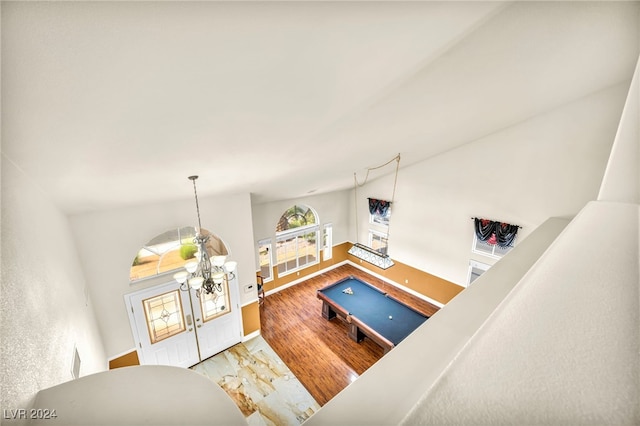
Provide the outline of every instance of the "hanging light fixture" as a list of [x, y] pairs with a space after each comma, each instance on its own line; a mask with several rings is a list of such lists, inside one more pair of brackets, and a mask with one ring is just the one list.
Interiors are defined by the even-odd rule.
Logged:
[[196, 185], [197, 175], [187, 177], [193, 182], [198, 221], [198, 227], [196, 230], [196, 235], [193, 241], [197, 248], [196, 259], [185, 264], [185, 270], [174, 274], [174, 279], [180, 283], [180, 289], [184, 291], [191, 289], [195, 290], [199, 298], [201, 292], [209, 294], [215, 291], [222, 292], [222, 285], [225, 280], [229, 281], [235, 278], [235, 270], [238, 262], [233, 261], [226, 261], [226, 256], [222, 255], [218, 255], [210, 257], [206, 245], [211, 235], [205, 235], [202, 231]]
[[[371, 171], [382, 168], [396, 160], [396, 165], [392, 196], [389, 205], [393, 204], [395, 200], [395, 193], [400, 161], [400, 153], [391, 160], [379, 166], [367, 168], [367, 172], [363, 182], [359, 184], [355, 171], [354, 174], [354, 191], [356, 234], [356, 243], [348, 250], [348, 254], [386, 270], [394, 265], [393, 261], [389, 256], [386, 251], [382, 253], [358, 242], [359, 229], [358, 222], [358, 212], [357, 208], [358, 202], [358, 197], [357, 188], [363, 186], [367, 183], [368, 178]], [[388, 223], [386, 237], [388, 241], [389, 236], [390, 222]]]

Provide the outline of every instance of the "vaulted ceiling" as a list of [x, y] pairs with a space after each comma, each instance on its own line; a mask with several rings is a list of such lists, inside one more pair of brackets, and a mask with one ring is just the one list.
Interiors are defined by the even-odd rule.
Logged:
[[2, 152], [6, 159], [16, 164], [65, 212], [72, 213], [191, 197], [192, 187], [186, 176], [199, 173], [198, 192], [203, 195], [248, 192], [259, 202], [350, 188], [354, 172], [383, 163], [402, 153], [402, 167], [430, 158], [582, 97], [629, 80], [638, 56], [638, 4], [634, 2], [472, 2], [2, 2]]

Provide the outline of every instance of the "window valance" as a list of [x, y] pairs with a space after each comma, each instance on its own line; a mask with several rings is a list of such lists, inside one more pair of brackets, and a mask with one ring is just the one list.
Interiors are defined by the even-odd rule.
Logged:
[[375, 215], [386, 216], [387, 213], [390, 207], [391, 203], [390, 201], [381, 200], [372, 198], [368, 198], [369, 204], [369, 210], [370, 214]]
[[492, 245], [497, 245], [501, 247], [507, 247], [511, 246], [516, 237], [519, 228], [519, 226], [497, 221], [487, 220], [489, 219], [473, 218], [474, 220], [475, 232], [478, 239]]

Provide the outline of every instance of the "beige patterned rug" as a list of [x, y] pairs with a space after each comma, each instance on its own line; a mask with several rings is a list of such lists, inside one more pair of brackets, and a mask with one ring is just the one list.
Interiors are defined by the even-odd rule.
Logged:
[[226, 391], [240, 409], [250, 425], [261, 426], [270, 426], [299, 425], [319, 409], [319, 405], [263, 338], [259, 336], [243, 343], [238, 344], [190, 368], [213, 380]]

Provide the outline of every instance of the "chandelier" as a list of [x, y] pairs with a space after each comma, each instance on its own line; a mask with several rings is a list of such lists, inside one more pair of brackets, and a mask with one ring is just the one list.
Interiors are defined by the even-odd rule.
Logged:
[[195, 255], [196, 259], [185, 264], [185, 270], [174, 274], [174, 278], [180, 285], [181, 291], [195, 290], [198, 297], [201, 293], [210, 294], [215, 291], [222, 292], [223, 290], [222, 285], [225, 280], [229, 281], [235, 278], [235, 270], [238, 262], [233, 261], [226, 261], [226, 256], [220, 255], [210, 256], [206, 246], [211, 235], [202, 233], [202, 231], [196, 185], [197, 175], [188, 177], [193, 183], [196, 205], [198, 221], [198, 227], [196, 230], [196, 235], [193, 241], [197, 248]]

